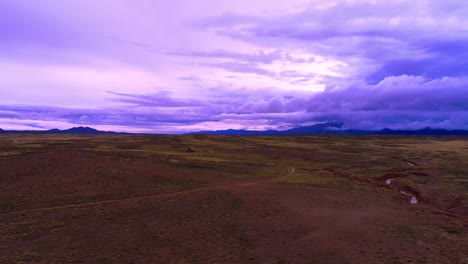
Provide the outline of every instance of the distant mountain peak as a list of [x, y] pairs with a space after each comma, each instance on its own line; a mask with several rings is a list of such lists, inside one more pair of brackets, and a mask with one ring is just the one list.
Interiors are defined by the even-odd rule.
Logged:
[[324, 123], [320, 123], [309, 126], [298, 127], [283, 131], [273, 130], [260, 131], [248, 130], [236, 130], [232, 129], [212, 131], [202, 131], [189, 134], [208, 134], [229, 135], [297, 135], [316, 134], [320, 134], [327, 133], [327, 131], [334, 131], [326, 129], [333, 128], [341, 128], [344, 124], [341, 122], [326, 122]]
[[51, 133], [70, 134], [102, 134], [117, 133], [115, 132], [110, 132], [102, 131], [89, 127], [84, 126], [80, 126], [78, 127], [74, 127], [67, 129], [63, 130], [55, 129], [48, 130], [47, 132]]
[[114, 132], [102, 131], [89, 127], [80, 126], [78, 127], [73, 127], [68, 129], [62, 130], [56, 128], [48, 130], [17, 130], [19, 131], [11, 130], [0, 130], [1, 133], [19, 133], [40, 134], [117, 134], [117, 132]]
[[354, 135], [433, 135], [437, 136], [438, 135], [442, 136], [446, 135], [463, 136], [468, 135], [468, 130], [457, 130], [437, 129], [429, 127], [412, 130], [398, 130], [387, 128], [379, 130], [369, 130], [347, 129], [341, 129], [345, 123], [339, 122], [325, 122], [308, 126], [298, 127], [283, 131], [271, 130], [262, 131], [242, 130], [235, 130], [231, 129], [214, 131], [202, 131], [189, 134], [203, 134], [226, 135], [310, 135], [331, 134]]
[[93, 133], [100, 132], [100, 131], [90, 127], [86, 127], [80, 126], [79, 127], [75, 127], [68, 129], [62, 131], [65, 131], [70, 132], [87, 133]]

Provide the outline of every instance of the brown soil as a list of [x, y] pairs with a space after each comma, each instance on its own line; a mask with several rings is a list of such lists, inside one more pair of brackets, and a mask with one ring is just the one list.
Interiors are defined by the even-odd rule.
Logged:
[[[405, 196], [372, 182], [349, 182], [350, 187], [331, 188], [285, 183], [281, 179], [257, 180], [237, 178], [212, 170], [181, 168], [143, 160], [121, 160], [77, 150], [61, 148], [51, 151], [22, 155], [0, 161], [1, 192], [0, 225], [0, 263], [465, 263], [468, 259], [466, 253], [468, 223], [465, 217], [446, 214], [427, 204], [410, 205]], [[291, 173], [290, 168], [284, 168], [283, 175]], [[105, 173], [110, 168], [117, 173]]]

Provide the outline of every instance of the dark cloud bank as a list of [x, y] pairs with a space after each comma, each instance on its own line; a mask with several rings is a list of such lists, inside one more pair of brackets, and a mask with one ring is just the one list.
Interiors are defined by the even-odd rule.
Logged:
[[[321, 9], [312, 4], [306, 9], [290, 14], [256, 16], [230, 13], [196, 22], [193, 26], [201, 30], [211, 30], [222, 36], [265, 48], [271, 51], [250, 54], [223, 50], [203, 51], [169, 51], [165, 54], [180, 57], [193, 57], [225, 60], [221, 62], [204, 62], [199, 64], [207, 67], [220, 68], [230, 72], [245, 73], [274, 78], [314, 78], [294, 71], [274, 73], [261, 67], [280, 59], [297, 62], [298, 58], [292, 58], [281, 48], [297, 48], [328, 59], [346, 62], [352, 74], [340, 76], [333, 76], [324, 74], [320, 76], [327, 88], [323, 91], [300, 95], [286, 91], [282, 94], [274, 93], [268, 88], [254, 90], [244, 89], [225, 90], [221, 87], [204, 87], [202, 92], [213, 91], [202, 99], [179, 99], [171, 93], [137, 94], [109, 92], [109, 99], [121, 104], [111, 108], [84, 109], [36, 106], [0, 106], [0, 118], [12, 120], [27, 120], [31, 126], [41, 127], [41, 121], [58, 120], [72, 124], [89, 125], [108, 125], [137, 127], [158, 132], [160, 127], [172, 127], [165, 132], [186, 132], [193, 125], [208, 122], [218, 122], [244, 124], [247, 129], [254, 123], [270, 128], [282, 129], [324, 122], [343, 122], [343, 129], [420, 129], [426, 127], [452, 129], [468, 129], [468, 29], [465, 24], [468, 7], [465, 1], [447, 1], [425, 1], [388, 3], [380, 4], [344, 2], [329, 8]], [[196, 78], [185, 78], [190, 82]]]
[[101, 109], [72, 109], [52, 107], [10, 106], [3, 106], [0, 117], [34, 120], [61, 120], [70, 124], [93, 125], [135, 126], [149, 129], [162, 126], [188, 126], [205, 122], [261, 122], [271, 128], [285, 129], [310, 124], [325, 122], [343, 122], [343, 129], [362, 129], [371, 130], [387, 128], [398, 129], [419, 129], [427, 127], [451, 129], [468, 129], [468, 78], [458, 78], [448, 77], [430, 80], [423, 77], [402, 75], [398, 77], [388, 77], [375, 85], [364, 85], [352, 87], [331, 89], [306, 97], [273, 96], [261, 99], [250, 92], [231, 94], [231, 98], [213, 99], [212, 101], [180, 100], [167, 94], [145, 95], [141, 94], [137, 95], [113, 93], [113, 100], [125, 103], [130, 106]]

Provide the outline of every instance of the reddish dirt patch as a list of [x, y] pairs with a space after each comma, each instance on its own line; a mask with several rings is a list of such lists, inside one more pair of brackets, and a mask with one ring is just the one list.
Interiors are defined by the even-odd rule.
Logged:
[[125, 160], [92, 152], [87, 152], [75, 149], [57, 148], [45, 152], [22, 155], [7, 159], [0, 160], [0, 211], [5, 212], [29, 209], [106, 200], [153, 195], [190, 189], [213, 185], [240, 182], [234, 177], [227, 177], [219, 172], [211, 170], [179, 168], [169, 166], [159, 162], [140, 160]]
[[406, 197], [375, 182], [349, 178], [349, 186], [314, 187], [284, 183], [271, 180], [250, 182], [218, 170], [184, 168], [144, 159], [122, 159], [74, 149], [57, 148], [52, 150], [0, 160], [0, 263], [253, 263], [464, 263], [468, 258], [466, 254], [468, 223], [466, 218], [435, 209], [428, 204], [409, 205]]
[[[238, 190], [232, 191], [244, 201], [248, 209], [242, 216], [247, 233], [255, 243], [254, 251], [260, 263], [404, 263], [411, 262], [434, 263], [452, 263], [451, 252], [463, 252], [459, 245], [443, 251], [440, 243], [432, 237], [420, 237], [416, 233], [410, 233], [413, 226], [425, 225], [429, 228], [441, 221], [448, 221], [454, 229], [460, 228], [461, 224], [447, 217], [430, 213], [420, 207], [416, 210], [410, 206], [396, 203], [390, 196], [363, 190], [355, 191], [305, 187], [297, 185], [288, 185], [277, 183], [263, 183]], [[462, 236], [455, 236], [451, 239], [463, 240]]]
[[[1, 244], [0, 250], [4, 263], [19, 261], [70, 263], [237, 263], [406, 263], [411, 262], [434, 263], [458, 263], [451, 255], [463, 253], [463, 223], [444, 215], [436, 214], [423, 206], [417, 208], [397, 203], [389, 193], [375, 193], [371, 190], [337, 190], [263, 181], [258, 183], [235, 184], [149, 197], [47, 210], [0, 215]], [[431, 230], [441, 222], [445, 223], [446, 230]]]
[[[1, 217], [1, 228], [4, 232], [2, 235], [4, 244], [0, 249], [2, 256], [11, 256], [4, 263], [15, 260], [54, 261], [58, 263], [75, 262], [98, 263], [207, 263], [212, 260], [221, 263], [241, 263], [247, 258], [245, 249], [249, 246], [240, 231], [238, 221], [239, 201], [228, 193], [221, 191], [206, 191], [204, 192], [182, 193], [172, 196], [159, 197], [73, 208], [10, 215]], [[34, 252], [33, 256], [23, 256], [24, 252]]]

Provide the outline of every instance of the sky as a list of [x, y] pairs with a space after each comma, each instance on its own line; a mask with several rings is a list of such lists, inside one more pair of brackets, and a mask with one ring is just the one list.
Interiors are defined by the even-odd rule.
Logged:
[[246, 129], [255, 130], [276, 129], [280, 130], [326, 122], [343, 122], [343, 129], [418, 129], [423, 128], [468, 129], [468, 2], [464, 0], [287, 0], [79, 0], [0, 0], [0, 128], [36, 130], [88, 126], [102, 130], [153, 133], [182, 133], [201, 130]]

